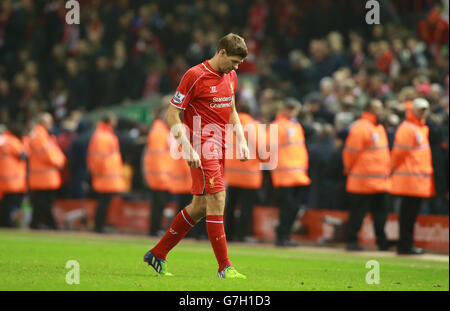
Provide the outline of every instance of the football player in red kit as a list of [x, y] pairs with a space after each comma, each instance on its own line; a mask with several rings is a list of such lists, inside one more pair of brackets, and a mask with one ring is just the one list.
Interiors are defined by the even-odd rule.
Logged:
[[[246, 161], [249, 155], [249, 151], [238, 115], [235, 108], [234, 93], [237, 87], [237, 76], [235, 71], [247, 56], [248, 52], [244, 39], [236, 34], [231, 33], [220, 39], [216, 53], [212, 58], [189, 69], [182, 78], [174, 96], [167, 114], [167, 121], [176, 139], [183, 147], [183, 155], [191, 168], [193, 201], [177, 214], [168, 230], [159, 243], [145, 254], [144, 260], [162, 275], [172, 275], [168, 272], [166, 258], [168, 253], [187, 233], [200, 220], [206, 216], [206, 225], [209, 238], [218, 263], [218, 278], [247, 278], [233, 267], [228, 257], [226, 240], [223, 222], [225, 203], [224, 163], [225, 155], [225, 128], [227, 124], [233, 125], [238, 141], [238, 150], [242, 161]], [[183, 112], [183, 123], [180, 118], [180, 112]], [[190, 129], [185, 132], [184, 127]]]

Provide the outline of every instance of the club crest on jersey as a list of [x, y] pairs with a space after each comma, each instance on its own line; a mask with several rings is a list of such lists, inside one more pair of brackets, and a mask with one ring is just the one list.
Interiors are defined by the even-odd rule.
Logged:
[[216, 86], [210, 86], [210, 93], [216, 93], [217, 91]]
[[185, 95], [183, 94], [178, 91], [177, 91], [174, 96], [173, 98], [173, 102], [178, 103], [176, 104], [180, 104], [182, 103], [184, 98], [185, 98]]

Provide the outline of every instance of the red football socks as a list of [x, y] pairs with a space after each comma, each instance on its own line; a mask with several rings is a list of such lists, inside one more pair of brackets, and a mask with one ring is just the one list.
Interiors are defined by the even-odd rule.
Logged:
[[219, 266], [219, 272], [226, 268], [225, 267], [229, 265], [231, 266], [231, 262], [229, 260], [227, 250], [227, 246], [226, 239], [223, 222], [223, 215], [206, 215], [206, 222], [207, 232]]
[[165, 260], [167, 255], [172, 248], [175, 247], [194, 226], [195, 222], [188, 214], [184, 208], [177, 215], [174, 219], [171, 225], [163, 237], [159, 242], [152, 250], [153, 254], [158, 258]]

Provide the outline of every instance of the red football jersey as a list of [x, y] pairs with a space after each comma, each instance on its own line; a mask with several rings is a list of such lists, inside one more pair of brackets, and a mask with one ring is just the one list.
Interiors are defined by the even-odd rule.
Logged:
[[[229, 123], [230, 115], [234, 98], [234, 93], [237, 87], [237, 76], [235, 71], [233, 70], [228, 73], [222, 73], [212, 69], [208, 62], [208, 60], [189, 69], [182, 78], [174, 96], [171, 101], [172, 105], [184, 110], [183, 115], [183, 123], [186, 124], [190, 132], [190, 140], [196, 148], [196, 142], [203, 144], [207, 141], [214, 142], [219, 147], [225, 148], [225, 125]], [[200, 123], [194, 123], [195, 118], [200, 116]]]

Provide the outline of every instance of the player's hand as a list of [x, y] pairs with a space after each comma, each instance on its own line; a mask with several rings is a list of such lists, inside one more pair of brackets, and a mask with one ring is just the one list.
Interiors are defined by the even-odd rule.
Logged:
[[248, 160], [249, 156], [249, 151], [248, 147], [246, 143], [243, 143], [239, 144], [239, 153], [240, 161], [244, 162]]
[[189, 158], [187, 160], [189, 166], [193, 168], [197, 168], [201, 167], [201, 161], [199, 156], [195, 150], [191, 149]]

